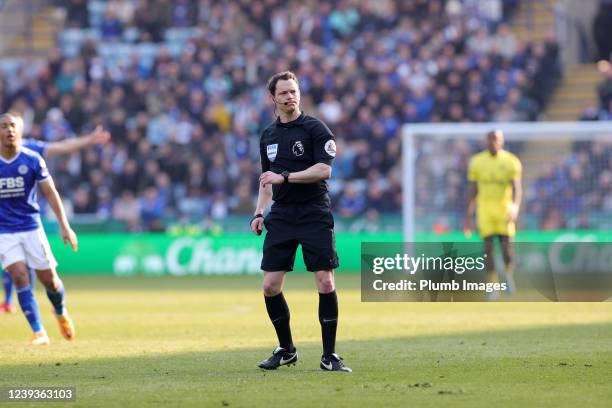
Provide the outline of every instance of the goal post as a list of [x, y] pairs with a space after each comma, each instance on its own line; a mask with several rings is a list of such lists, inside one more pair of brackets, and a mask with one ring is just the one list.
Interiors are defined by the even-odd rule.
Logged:
[[524, 224], [523, 229], [571, 229], [577, 225], [608, 230], [612, 229], [612, 128], [612, 122], [511, 122], [507, 123], [473, 123], [407, 124], [402, 127], [403, 185], [403, 206], [402, 210], [404, 242], [414, 242], [420, 232], [440, 233], [460, 230], [466, 201], [467, 165], [472, 154], [484, 149], [484, 140], [487, 132], [498, 128], [504, 132], [507, 149], [517, 155], [523, 164], [523, 199], [519, 225]]

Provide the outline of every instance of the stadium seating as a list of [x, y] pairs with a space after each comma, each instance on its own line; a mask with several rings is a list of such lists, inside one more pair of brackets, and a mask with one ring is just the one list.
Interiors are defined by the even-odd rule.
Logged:
[[[215, 0], [178, 2], [91, 0], [87, 2], [88, 20], [79, 20], [76, 12], [56, 41], [61, 56], [48, 60], [47, 67], [35, 73], [23, 66], [5, 71], [9, 83], [20, 74], [27, 77], [20, 86], [4, 87], [0, 96], [7, 108], [22, 100], [30, 136], [41, 137], [47, 110], [60, 106], [75, 135], [101, 122], [113, 131], [113, 144], [79, 159], [52, 163], [53, 171], [68, 201], [74, 201], [75, 186], [86, 188], [91, 205], [83, 208], [103, 208], [102, 191], [112, 191], [115, 203], [125, 187], [132, 189], [144, 206], [146, 191], [153, 189], [164, 210], [155, 216], [162, 225], [252, 212], [257, 188], [259, 131], [274, 119], [264, 86], [267, 77], [278, 70], [293, 69], [301, 79], [303, 110], [326, 119], [337, 136], [340, 151], [335, 178], [330, 184], [335, 205], [348, 202], [345, 186], [349, 183], [362, 195], [370, 183], [378, 184], [389, 201], [380, 212], [399, 213], [402, 195], [398, 178], [400, 124], [414, 122], [513, 120], [536, 120], [559, 74], [556, 43], [516, 43], [516, 52], [504, 56], [499, 46], [514, 41], [506, 25], [465, 1], [344, 1], [335, 9], [328, 0], [309, 2], [275, 0], [227, 2]], [[135, 17], [122, 25], [119, 39], [103, 39], [101, 25], [108, 8]], [[65, 86], [77, 106], [69, 111], [59, 105], [63, 97], [59, 86]], [[138, 182], [126, 183], [124, 170], [129, 159], [135, 162]], [[239, 186], [246, 183], [252, 195], [251, 205], [239, 205]], [[103, 183], [92, 183], [92, 168], [103, 170]], [[160, 173], [171, 180], [169, 189], [159, 186]], [[209, 209], [203, 214], [190, 210], [189, 202]], [[361, 206], [350, 216], [367, 218]], [[199, 162], [203, 170], [193, 173], [192, 162]], [[490, 45], [483, 49], [474, 45], [483, 39]], [[148, 229], [144, 222], [134, 229]], [[112, 116], [125, 118], [113, 123]]]

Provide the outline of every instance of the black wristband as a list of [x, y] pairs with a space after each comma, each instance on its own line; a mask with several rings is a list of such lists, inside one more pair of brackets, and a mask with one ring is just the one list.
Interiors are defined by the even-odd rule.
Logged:
[[251, 222], [258, 218], [264, 218], [262, 214], [260, 213], [255, 215], [251, 218], [250, 223], [251, 224], [253, 223]]

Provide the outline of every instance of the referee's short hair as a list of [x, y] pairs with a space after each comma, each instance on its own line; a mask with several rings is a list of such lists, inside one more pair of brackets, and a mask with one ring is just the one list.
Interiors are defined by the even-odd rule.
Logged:
[[283, 71], [273, 75], [267, 82], [267, 89], [269, 90], [270, 94], [274, 96], [276, 89], [276, 85], [279, 80], [289, 80], [293, 79], [297, 83], [299, 88], [299, 82], [297, 76], [291, 71]]

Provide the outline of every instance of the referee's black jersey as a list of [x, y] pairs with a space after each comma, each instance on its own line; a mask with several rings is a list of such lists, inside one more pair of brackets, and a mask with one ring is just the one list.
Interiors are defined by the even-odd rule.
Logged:
[[[284, 171], [295, 172], [304, 170], [317, 163], [323, 163], [331, 165], [336, 153], [335, 137], [329, 129], [321, 120], [303, 113], [296, 120], [286, 123], [281, 123], [279, 119], [267, 127], [262, 133], [260, 141], [260, 151], [262, 172], [271, 171], [279, 174]], [[308, 184], [288, 183], [273, 186], [273, 199], [275, 203], [287, 204], [302, 203], [327, 199], [328, 188], [326, 181], [322, 180], [317, 182]]]

